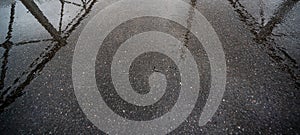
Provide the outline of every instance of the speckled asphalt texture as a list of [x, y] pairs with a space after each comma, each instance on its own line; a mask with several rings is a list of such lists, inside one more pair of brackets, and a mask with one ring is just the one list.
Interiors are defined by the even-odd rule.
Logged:
[[[199, 76], [199, 93], [192, 96], [198, 98], [195, 106], [189, 105], [189, 97], [184, 98], [187, 105], [178, 107], [179, 115], [167, 115], [173, 117], [165, 118], [171, 126], [187, 110], [180, 110], [180, 107], [193, 108], [186, 118], [176, 127], [164, 127], [150, 126], [146, 131], [133, 125], [126, 125], [126, 128], [119, 128], [120, 124], [109, 121], [111, 125], [100, 123], [95, 123], [82, 107], [74, 86], [73, 58], [80, 37], [85, 28], [92, 19], [107, 6], [116, 1], [94, 1], [76, 0], [72, 1], [38, 0], [34, 1], [35, 5], [25, 0], [13, 2], [9, 0], [4, 0], [0, 8], [0, 64], [1, 68], [0, 85], [0, 134], [123, 134], [127, 133], [154, 134], [162, 134], [156, 131], [166, 131], [170, 134], [300, 134], [300, 128], [300, 79], [299, 75], [300, 51], [300, 24], [300, 3], [296, 0], [256, 0], [252, 1], [242, 0], [184, 0], [205, 17], [214, 29], [222, 45], [226, 62], [226, 87], [219, 106], [213, 116], [205, 125], [199, 126], [199, 120], [207, 99], [212, 78], [210, 60], [203, 45], [189, 29], [193, 28], [194, 11], [177, 8], [162, 15], [179, 14], [186, 19], [186, 28], [175, 21], [162, 18], [152, 17], [136, 18], [123, 23], [112, 31], [98, 51], [95, 63], [95, 81], [103, 100], [113, 113], [106, 118], [116, 115], [130, 121], [147, 122], [158, 119], [172, 110], [181, 97], [184, 80], [181, 73], [186, 70], [193, 69], [190, 63], [187, 69], [181, 70], [181, 62], [193, 55], [198, 68], [198, 77], [192, 76], [186, 83], [194, 82]], [[152, 51], [138, 55], [133, 59], [118, 65], [118, 61], [113, 61], [113, 55], [120, 44], [125, 41], [124, 45], [142, 44], [142, 40], [135, 39], [124, 41], [143, 31], [158, 31], [170, 34], [181, 42], [184, 47], [174, 46], [168, 54]], [[126, 89], [122, 77], [128, 77], [128, 83], [134, 91], [121, 93], [117, 88]], [[165, 35], [157, 32], [157, 41], [153, 38], [153, 43], [159, 44]], [[138, 54], [139, 50], [133, 47], [122, 50]], [[116, 58], [121, 61], [134, 57], [129, 55]], [[124, 63], [132, 63], [126, 69]], [[110, 21], [98, 19], [99, 23]], [[172, 40], [167, 35], [165, 41]], [[179, 62], [173, 59], [178, 55]], [[139, 37], [147, 36], [151, 39], [147, 33]], [[129, 70], [122, 74], [123, 69]], [[146, 98], [133, 100], [137, 97]], [[150, 92], [153, 96], [147, 97]]]

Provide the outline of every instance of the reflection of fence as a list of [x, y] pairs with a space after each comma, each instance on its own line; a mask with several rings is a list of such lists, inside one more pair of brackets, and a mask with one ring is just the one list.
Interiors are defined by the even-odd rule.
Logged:
[[[59, 24], [59, 28], [60, 29], [56, 30], [39, 8], [33, 0], [21, 0], [22, 3], [30, 12], [37, 20], [48, 32], [54, 39], [46, 39], [26, 41], [21, 42], [17, 43], [14, 43], [10, 41], [12, 37], [11, 33], [13, 29], [13, 26], [16, 2], [11, 3], [11, 13], [9, 25], [7, 34], [5, 42], [0, 45], [5, 49], [5, 51], [2, 57], [2, 61], [0, 81], [0, 112], [2, 112], [4, 108], [13, 102], [18, 97], [22, 94], [22, 90], [36, 77], [37, 73], [41, 71], [45, 65], [53, 58], [58, 50], [65, 45], [66, 45], [66, 41], [71, 33], [75, 30], [82, 20], [90, 11], [96, 1], [97, 0], [81, 0], [82, 3], [77, 3], [61, 0], [60, 0], [61, 4], [61, 10]], [[17, 77], [11, 85], [4, 90], [4, 83], [6, 75], [9, 52], [12, 47], [16, 47], [20, 45], [31, 43], [41, 42], [42, 41], [53, 41], [53, 44], [47, 47], [46, 51], [43, 51], [30, 65], [19, 77]], [[81, 9], [75, 17], [69, 22], [64, 30], [62, 30], [62, 21], [64, 9], [64, 4], [70, 4], [81, 7]]]
[[[282, 2], [276, 10], [274, 14], [268, 22], [264, 25], [264, 18], [262, 18], [262, 23], [260, 24], [246, 9], [240, 2], [239, 0], [228, 0], [237, 13], [239, 14], [240, 20], [244, 22], [248, 27], [255, 37], [255, 41], [260, 44], [261, 44], [265, 45], [263, 46], [266, 51], [273, 61], [277, 62], [281, 67], [283, 70], [287, 71], [296, 82], [297, 85], [300, 86], [299, 82], [300, 78], [299, 69], [298, 65], [295, 59], [288, 54], [283, 48], [277, 46], [276, 43], [271, 40], [272, 33], [274, 29], [279, 24], [283, 22], [283, 20], [288, 13], [296, 4], [300, 0], [287, 0]], [[264, 12], [263, 13], [263, 9], [261, 9], [260, 11], [261, 17]]]

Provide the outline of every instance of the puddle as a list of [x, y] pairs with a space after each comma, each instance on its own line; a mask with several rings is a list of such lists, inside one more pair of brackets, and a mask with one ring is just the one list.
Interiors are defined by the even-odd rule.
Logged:
[[[212, 21], [216, 30], [223, 29], [228, 33], [224, 35], [221, 34], [224, 44], [231, 44], [233, 49], [226, 52], [229, 58], [228, 63], [235, 63], [238, 65], [229, 65], [231, 72], [236, 72], [228, 79], [231, 86], [237, 86], [241, 80], [245, 85], [235, 89], [242, 89], [237, 93], [236, 99], [243, 98], [243, 90], [248, 92], [255, 88], [251, 83], [269, 82], [276, 81], [275, 86], [280, 85], [281, 81], [275, 75], [265, 79], [264, 76], [259, 79], [247, 79], [257, 75], [257, 71], [249, 70], [239, 67], [241, 63], [250, 66], [256, 66], [256, 62], [255, 54], [240, 56], [240, 54], [255, 53], [251, 49], [244, 47], [252, 44], [247, 41], [237, 41], [243, 39], [250, 40], [261, 49], [266, 56], [274, 63], [276, 68], [282, 69], [282, 74], [290, 77], [293, 83], [300, 85], [300, 26], [300, 5], [299, 0], [255, 0], [251, 1], [247, 0], [225, 0], [221, 2], [214, 0], [184, 0], [190, 3], [193, 7], [201, 9], [210, 22]], [[63, 47], [69, 45], [67, 41], [75, 42], [69, 37], [81, 24], [82, 20], [86, 19], [90, 12], [98, 1], [96, 0], [34, 0], [34, 2], [27, 0], [2, 0], [0, 4], [0, 100], [0, 115], [15, 102], [18, 98], [24, 94], [23, 90], [31, 84], [33, 80], [37, 78], [44, 69], [45, 65], [52, 60], [58, 51], [62, 50]], [[179, 9], [175, 12], [182, 12], [186, 18], [187, 29], [191, 29], [194, 19], [195, 11], [191, 7], [188, 11]], [[182, 35], [184, 46], [190, 45], [191, 35], [190, 31], [184, 31]], [[262, 93], [274, 88], [273, 84], [266, 83], [261, 86]], [[53, 74], [49, 69], [49, 76], [52, 75], [50, 81], [60, 82], [57, 77], [61, 73]], [[187, 51], [183, 48], [179, 48], [182, 60], [186, 59]], [[273, 100], [270, 109], [274, 106], [282, 109], [283, 105]], [[266, 97], [275, 98], [277, 93], [273, 95], [272, 91], [266, 95]], [[45, 86], [49, 92], [51, 88], [57, 88], [60, 86]], [[213, 18], [216, 16], [223, 16], [231, 19]], [[258, 94], [259, 96], [253, 98], [261, 97], [269, 102], [262, 94]], [[282, 114], [281, 110], [274, 112], [274, 115]], [[293, 97], [297, 97], [297, 93], [290, 92]], [[239, 43], [243, 43], [242, 47], [234, 46]], [[234, 28], [233, 24], [243, 24]], [[287, 95], [281, 100], [289, 99]], [[18, 117], [18, 115], [12, 116], [8, 113], [9, 117]], [[223, 5], [215, 5], [213, 4], [228, 3]], [[242, 27], [246, 27], [247, 31], [243, 31]], [[269, 120], [268, 116], [260, 116]], [[228, 87], [229, 91], [236, 88]], [[65, 86], [72, 88], [72, 84]], [[216, 21], [225, 21], [224, 24]], [[262, 114], [267, 114], [265, 109]], [[45, 95], [49, 93], [39, 92]], [[35, 110], [37, 114], [41, 110]], [[214, 9], [219, 6], [221, 9]], [[42, 82], [47, 85], [49, 82]], [[210, 6], [215, 8], [210, 10]], [[244, 77], [244, 81], [239, 79]], [[226, 103], [231, 101], [226, 99]], [[246, 36], [240, 38], [240, 35]], [[56, 68], [51, 66], [47, 68]], [[62, 64], [58, 62], [54, 64]], [[238, 126], [238, 130], [242, 127]], [[235, 32], [230, 33], [231, 30]], [[266, 62], [262, 60], [261, 63]], [[255, 64], [248, 64], [251, 62]]]
[[[250, 31], [252, 32], [255, 37], [254, 39], [257, 43], [262, 45], [262, 47], [274, 62], [280, 66], [278, 67], [289, 73], [299, 86], [300, 84], [299, 59], [299, 46], [300, 44], [299, 37], [296, 36], [299, 31], [299, 24], [295, 23], [300, 15], [295, 13], [299, 12], [299, 0], [284, 1], [280, 0], [272, 1], [261, 1], [263, 0], [251, 1], [252, 2], [241, 0], [228, 0], [231, 4], [235, 11], [239, 16], [241, 21], [245, 23]], [[284, 39], [277, 38], [284, 36]]]
[[[3, 109], [14, 101], [18, 96], [22, 95], [22, 91], [38, 74], [43, 68], [54, 56], [57, 51], [66, 44], [66, 41], [71, 33], [75, 30], [82, 20], [90, 11], [96, 0], [82, 1], [76, 1], [81, 3], [80, 4], [75, 2], [68, 2], [49, 0], [40, 0], [35, 2], [25, 1], [6, 1], [2, 3], [0, 9], [5, 15], [0, 19], [3, 19], [0, 26], [1, 32], [1, 46], [3, 50], [1, 54], [1, 60], [0, 95], [0, 110], [3, 111]], [[19, 62], [17, 60], [26, 61], [25, 63]], [[47, 42], [51, 44], [45, 46]], [[73, 6], [65, 6], [69, 4]], [[35, 48], [35, 51], [30, 50]], [[54, 11], [61, 11], [58, 13]], [[54, 6], [55, 10], [52, 10]]]

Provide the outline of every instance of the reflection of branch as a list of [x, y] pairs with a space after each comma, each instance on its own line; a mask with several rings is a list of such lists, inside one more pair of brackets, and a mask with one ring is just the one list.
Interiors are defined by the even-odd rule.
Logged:
[[[299, 72], [298, 70], [299, 68], [295, 59], [288, 54], [285, 50], [281, 48], [266, 42], [268, 37], [272, 35], [272, 32], [276, 26], [278, 24], [282, 23], [282, 22], [284, 18], [288, 13], [296, 4], [300, 0], [287, 0], [282, 3], [276, 11], [273, 16], [270, 20], [266, 25], [262, 27], [256, 36], [255, 40], [259, 43], [264, 43], [264, 44], [267, 48], [269, 51], [267, 52], [269, 56], [277, 62], [281, 63], [282, 68], [290, 74], [292, 78], [299, 81], [300, 80]], [[300, 86], [299, 82], [295, 83]]]
[[[267, 53], [272, 59], [273, 60], [280, 64], [284, 70], [288, 72], [295, 81], [296, 79], [296, 84], [300, 86], [299, 79], [300, 81], [299, 72], [299, 68], [295, 59], [292, 58], [285, 50], [281, 48], [276, 46], [276, 43], [271, 40], [267, 40], [267, 37], [271, 36], [273, 30], [276, 26], [276, 25], [281, 23], [287, 14], [299, 0], [287, 0], [282, 3], [281, 4], [274, 14], [274, 15], [270, 20], [265, 26], [260, 26], [252, 15], [248, 13], [244, 6], [241, 5], [238, 0], [228, 0], [235, 10], [239, 15], [240, 19], [246, 24], [255, 37], [255, 42], [260, 43], [258, 44], [263, 44], [265, 49], [266, 49]], [[260, 11], [260, 14], [263, 15], [263, 11]]]
[[87, 6], [86, 0], [81, 0], [82, 4], [83, 4], [83, 8], [86, 9], [86, 4]]
[[239, 15], [241, 21], [246, 23], [245, 24], [249, 27], [249, 28], [252, 34], [256, 35], [259, 28], [259, 23], [257, 23], [257, 21], [245, 8], [239, 1], [240, 0], [228, 0], [235, 10]]
[[39, 39], [41, 40], [36, 40], [26, 41], [22, 41], [14, 44], [14, 46], [27, 45], [25, 44], [37, 43], [45, 41], [56, 41], [53, 39]]
[[3, 58], [1, 69], [0, 84], [0, 89], [1, 91], [4, 87], [4, 83], [6, 74], [7, 67], [6, 66], [8, 62], [9, 50], [10, 49], [6, 49], [4, 53], [2, 58]]
[[261, 25], [263, 28], [265, 21], [264, 13], [265, 15], [264, 10], [264, 5], [265, 5], [263, 1], [264, 0], [260, 0], [259, 3], [260, 7], [260, 11]]
[[196, 6], [196, 2], [198, 1], [194, 0], [191, 0], [190, 5], [191, 3], [191, 6], [188, 12], [187, 25], [187, 29], [188, 29], [185, 34], [184, 36], [185, 40], [184, 39], [184, 44], [186, 47], [190, 38], [192, 24], [195, 13], [194, 8]]
[[[265, 26], [260, 26], [256, 19], [251, 15], [239, 1], [240, 0], [228, 0], [235, 10], [238, 13], [241, 20], [242, 21], [249, 27], [251, 32], [255, 35], [255, 38], [258, 43], [262, 43], [262, 41], [265, 41], [267, 37], [271, 35], [273, 30], [276, 26], [277, 24], [281, 23], [284, 18], [286, 15], [293, 7], [299, 0], [287, 0], [282, 3], [277, 10], [274, 15], [270, 20]], [[262, 16], [262, 24], [264, 24], [264, 16], [263, 18], [264, 13], [263, 10], [261, 6], [260, 13], [261, 18]], [[262, 1], [260, 3], [263, 7], [263, 1]]]
[[14, 19], [15, 9], [16, 2], [13, 2], [11, 5], [11, 13], [10, 20], [9, 24], [8, 29], [6, 40], [7, 41], [8, 41], [12, 38], [12, 34], [11, 34], [13, 29], [12, 25], [13, 26]]
[[6, 38], [6, 40], [2, 45], [1, 43], [1, 47], [5, 48], [5, 51], [2, 57], [3, 58], [2, 63], [1, 69], [0, 82], [0, 89], [1, 91], [4, 87], [4, 83], [6, 75], [7, 67], [9, 52], [13, 44], [10, 40], [12, 37], [13, 24], [14, 20], [15, 8], [16, 3], [14, 1], [11, 5], [10, 19], [9, 23], [8, 30]]
[[69, 27], [71, 27], [74, 22], [79, 18], [80, 18], [80, 15], [86, 10], [82, 9], [78, 12], [78, 14], [70, 21], [71, 22], [67, 24], [65, 29], [62, 31], [63, 33], [69, 29]]
[[23, 4], [31, 13], [38, 21], [50, 34], [55, 40], [63, 44], [65, 44], [65, 40], [61, 37], [59, 33], [48, 20], [43, 14], [41, 10], [39, 8], [35, 3], [33, 0], [21, 0], [21, 1]]
[[[191, 6], [188, 11], [187, 25], [187, 29], [188, 29], [184, 35], [184, 46], [188, 47], [187, 46], [191, 36], [191, 30], [193, 19], [195, 14], [194, 7], [196, 6], [196, 2], [198, 1], [195, 0], [191, 0], [191, 3], [190, 1]], [[181, 53], [183, 53], [179, 56], [183, 59], [185, 58], [185, 53], [186, 53], [184, 49], [185, 48], [181, 48]]]
[[68, 4], [72, 4], [76, 6], [83, 7], [82, 5], [74, 2], [69, 2], [71, 1], [64, 0], [64, 2]]
[[67, 29], [69, 29], [69, 27], [71, 27], [74, 22], [79, 20], [83, 19], [81, 16], [82, 13], [84, 13], [84, 11], [87, 11], [91, 9], [87, 8], [86, 7], [88, 3], [92, 3], [95, 1], [93, 0], [88, 0], [86, 3], [86, 0], [82, 0], [84, 6], [77, 14], [70, 22], [70, 23], [67, 24], [65, 28], [62, 32], [64, 33], [66, 31], [71, 31]]
[[[49, 47], [46, 51], [42, 52], [40, 55], [36, 60], [31, 63], [28, 70], [23, 72], [21, 76], [14, 80], [13, 84], [4, 91], [0, 96], [0, 113], [9, 105], [14, 102], [16, 98], [22, 95], [22, 92], [25, 87], [30, 84], [30, 83], [44, 67], [55, 55], [65, 44], [62, 44], [58, 43], [54, 45]], [[96, 0], [93, 0], [92, 2], [86, 11], [78, 21], [74, 24], [68, 32], [72, 32], [79, 25], [82, 20], [90, 11], [94, 4], [95, 4]], [[64, 38], [66, 39], [69, 37], [67, 36]]]
[[60, 18], [59, 23], [59, 32], [61, 35], [62, 27], [63, 16], [64, 10], [64, 4], [65, 4], [63, 0], [60, 0], [61, 4]]
[[259, 42], [263, 42], [261, 41], [266, 40], [267, 37], [270, 36], [273, 30], [276, 26], [278, 24], [282, 22], [284, 18], [287, 14], [299, 0], [287, 0], [282, 3], [279, 8], [275, 13], [274, 15], [270, 20], [260, 31], [257, 35], [256, 38]]

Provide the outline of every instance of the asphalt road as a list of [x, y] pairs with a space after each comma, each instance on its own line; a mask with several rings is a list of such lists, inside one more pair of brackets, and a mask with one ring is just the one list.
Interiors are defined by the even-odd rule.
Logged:
[[[300, 3], [296, 0], [263, 0], [250, 1], [244, 0], [226, 0], [218, 1], [206, 0], [184, 1], [190, 8], [185, 8], [184, 4], [162, 0], [162, 4], [157, 3], [156, 9], [152, 10], [153, 5], [142, 6], [144, 2], [109, 6], [118, 1], [85, 1], [78, 0], [70, 1], [38, 0], [33, 3], [23, 0], [12, 3], [8, 0], [0, 2], [0, 55], [1, 59], [0, 102], [0, 134], [158, 134], [300, 134], [300, 94], [299, 90], [300, 80], [299, 68], [300, 58], [300, 13]], [[200, 126], [202, 113], [205, 109], [205, 104], [220, 101], [208, 122]], [[224, 92], [210, 99], [210, 91], [223, 89], [218, 87], [220, 82], [225, 81], [222, 77], [223, 66], [225, 67], [226, 85]], [[125, 21], [121, 20], [137, 14], [140, 16]], [[213, 45], [218, 44], [216, 36], [220, 40], [221, 48]], [[160, 17], [150, 16], [158, 13]], [[221, 64], [223, 55], [225, 64]], [[97, 93], [92, 93], [93, 89], [97, 89]], [[163, 1], [169, 2], [165, 6]], [[208, 24], [201, 16], [207, 19]], [[96, 78], [91, 81], [89, 77]], [[135, 9], [140, 12], [134, 13]], [[216, 35], [212, 34], [213, 29]], [[78, 57], [78, 61], [73, 61]]]

